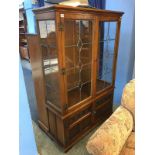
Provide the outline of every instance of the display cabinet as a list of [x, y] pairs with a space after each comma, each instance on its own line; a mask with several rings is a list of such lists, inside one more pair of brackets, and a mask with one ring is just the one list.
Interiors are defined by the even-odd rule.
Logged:
[[75, 143], [93, 128], [101, 123], [112, 114], [113, 96], [115, 84], [116, 64], [117, 60], [119, 39], [121, 19], [123, 12], [112, 11], [78, 7], [73, 7], [58, 5], [53, 5], [47, 7], [39, 8], [33, 10], [35, 14], [37, 22], [38, 32], [36, 35], [27, 35], [30, 53], [32, 69], [32, 73], [34, 81], [35, 91], [37, 101], [39, 117], [39, 126], [66, 151]]

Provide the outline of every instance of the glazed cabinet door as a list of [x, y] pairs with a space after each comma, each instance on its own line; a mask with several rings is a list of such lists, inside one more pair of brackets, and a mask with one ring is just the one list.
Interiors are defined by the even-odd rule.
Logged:
[[114, 86], [114, 71], [116, 66], [115, 61], [116, 57], [116, 53], [117, 51], [115, 50], [116, 46], [116, 38], [117, 22], [115, 21], [105, 21], [99, 20], [98, 25], [99, 23], [99, 37], [98, 44], [97, 61], [96, 68], [97, 66], [96, 81], [96, 92], [98, 95], [101, 91], [101, 93], [108, 88], [112, 86]]
[[61, 106], [61, 89], [60, 84], [61, 78], [59, 60], [59, 56], [57, 46], [57, 36], [56, 23], [55, 19], [46, 19], [44, 20], [38, 20], [38, 28], [40, 39], [40, 45], [42, 56], [42, 68], [44, 77], [45, 91], [46, 104], [48, 104], [52, 106], [53, 108], [58, 109], [60, 110]]
[[64, 29], [63, 33], [64, 43], [64, 59], [65, 77], [65, 81], [66, 99], [67, 109], [74, 107], [79, 104], [87, 101], [92, 98], [92, 86], [93, 64], [93, 54], [92, 50], [93, 40], [93, 16], [87, 15], [83, 15], [73, 14], [75, 15], [67, 14], [61, 14], [60, 17], [63, 24]]

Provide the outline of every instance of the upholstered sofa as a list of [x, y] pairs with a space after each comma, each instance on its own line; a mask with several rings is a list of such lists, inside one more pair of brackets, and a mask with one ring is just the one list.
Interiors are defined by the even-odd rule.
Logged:
[[135, 125], [134, 121], [135, 115], [135, 80], [131, 80], [128, 84], [127, 83], [123, 91], [121, 102], [121, 104], [109, 118], [102, 124], [90, 138], [86, 146], [87, 150], [90, 154], [97, 155], [134, 155], [135, 153]]

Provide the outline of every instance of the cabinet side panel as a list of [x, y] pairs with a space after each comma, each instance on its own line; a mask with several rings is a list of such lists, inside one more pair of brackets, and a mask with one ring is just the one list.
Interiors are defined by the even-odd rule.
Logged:
[[53, 137], [56, 138], [57, 138], [57, 134], [56, 121], [56, 115], [50, 111], [48, 111], [49, 119], [50, 132]]
[[65, 140], [64, 129], [64, 125], [62, 120], [58, 117], [56, 117], [57, 131], [57, 137], [60, 142], [64, 145], [65, 145]]
[[49, 128], [48, 124], [47, 111], [45, 105], [45, 96], [44, 83], [43, 79], [42, 64], [42, 60], [40, 48], [39, 43], [39, 39], [37, 35], [29, 35], [27, 36], [29, 49], [31, 59], [32, 75], [34, 83], [36, 99], [37, 101], [37, 105], [39, 116], [39, 121], [40, 121], [43, 128], [44, 128], [47, 132]]

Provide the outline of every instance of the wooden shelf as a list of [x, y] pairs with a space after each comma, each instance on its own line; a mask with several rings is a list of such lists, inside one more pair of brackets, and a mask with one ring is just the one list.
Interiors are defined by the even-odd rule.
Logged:
[[27, 43], [27, 40], [26, 39], [22, 39], [21, 42], [23, 43]]
[[20, 26], [19, 28], [21, 29], [25, 29], [24, 26]]
[[22, 33], [24, 32], [18, 34], [22, 35], [25, 35], [27, 33]]

